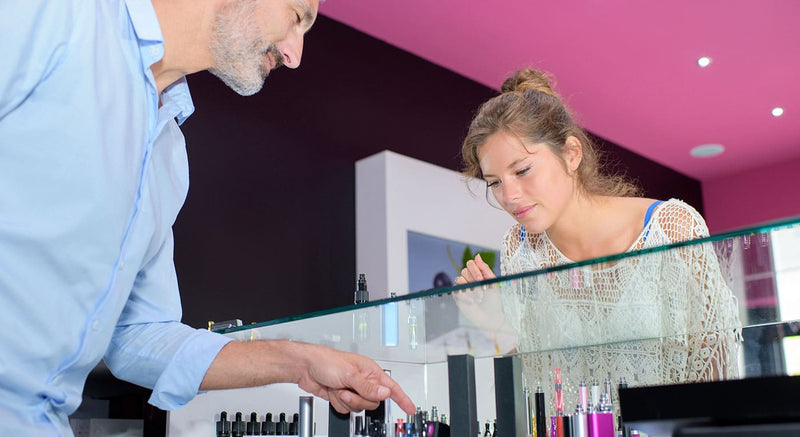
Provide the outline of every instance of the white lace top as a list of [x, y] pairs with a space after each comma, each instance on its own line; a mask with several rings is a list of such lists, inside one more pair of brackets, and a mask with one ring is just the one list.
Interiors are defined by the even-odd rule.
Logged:
[[[565, 409], [567, 413], [573, 412], [578, 401], [577, 386], [583, 379], [588, 386], [596, 378], [602, 387], [605, 377], [613, 381], [613, 403], [617, 406], [616, 386], [622, 376], [631, 386], [720, 379], [738, 376], [737, 357], [740, 324], [737, 301], [723, 278], [713, 246], [708, 243], [683, 247], [610, 262], [523, 278], [501, 287], [503, 310], [518, 335], [518, 352], [536, 352], [523, 354], [525, 382], [533, 391], [539, 383], [545, 389], [549, 415], [553, 414], [554, 368], [560, 367], [563, 375]], [[698, 212], [681, 200], [671, 199], [659, 205], [628, 252], [708, 236], [706, 224]], [[505, 234], [502, 261], [502, 275], [524, 272], [571, 263], [554, 245], [545, 233], [528, 235], [518, 223]]]

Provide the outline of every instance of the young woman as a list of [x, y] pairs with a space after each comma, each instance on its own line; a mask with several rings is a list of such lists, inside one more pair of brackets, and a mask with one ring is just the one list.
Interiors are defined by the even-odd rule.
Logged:
[[[736, 300], [720, 274], [718, 261], [710, 244], [689, 246], [534, 276], [502, 284], [499, 293], [503, 312], [517, 335], [517, 351], [524, 359], [527, 384], [552, 388], [553, 370], [561, 367], [569, 405], [574, 409], [578, 383], [609, 378], [616, 382], [623, 377], [632, 385], [721, 379], [737, 375], [737, 343], [740, 324]], [[585, 132], [575, 122], [544, 73], [525, 68], [503, 82], [502, 93], [483, 104], [470, 127], [462, 149], [466, 175], [484, 180], [492, 198], [518, 222], [504, 236], [501, 260], [503, 276], [704, 237], [709, 234], [704, 220], [694, 208], [676, 198], [663, 201], [639, 197], [639, 190], [621, 177], [604, 175], [599, 168], [597, 153]], [[494, 277], [490, 267], [476, 256], [455, 280], [458, 285]], [[458, 303], [466, 308], [477, 304], [462, 296]]]

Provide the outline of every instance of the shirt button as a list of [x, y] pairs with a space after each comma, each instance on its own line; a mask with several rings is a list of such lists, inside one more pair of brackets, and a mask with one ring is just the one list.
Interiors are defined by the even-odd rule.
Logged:
[[99, 321], [95, 319], [92, 325], [92, 330], [97, 331], [99, 328]]

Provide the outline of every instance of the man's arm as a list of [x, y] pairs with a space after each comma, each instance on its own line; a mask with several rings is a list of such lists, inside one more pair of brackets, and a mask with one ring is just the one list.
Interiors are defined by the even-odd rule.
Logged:
[[212, 363], [203, 380], [200, 389], [207, 390], [250, 387], [282, 382], [296, 383], [301, 389], [329, 401], [334, 408], [341, 413], [376, 408], [379, 401], [391, 398], [409, 415], [416, 411], [413, 403], [397, 383], [388, 376], [376, 362], [360, 355], [339, 351], [330, 347], [289, 341], [272, 340], [248, 341], [233, 341], [224, 346]]

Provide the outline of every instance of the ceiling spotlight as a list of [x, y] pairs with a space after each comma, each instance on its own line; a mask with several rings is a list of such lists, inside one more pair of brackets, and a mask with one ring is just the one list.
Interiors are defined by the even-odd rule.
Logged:
[[707, 67], [711, 62], [711, 58], [705, 56], [698, 58], [697, 63], [698, 65], [703, 68]]
[[771, 112], [773, 116], [778, 117], [782, 116], [784, 112], [784, 109], [780, 107], [774, 107]]
[[697, 158], [704, 158], [716, 156], [724, 152], [724, 146], [720, 144], [705, 144], [693, 148], [690, 152], [690, 155]]

